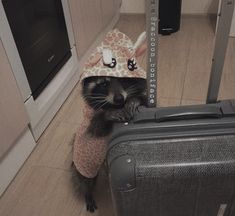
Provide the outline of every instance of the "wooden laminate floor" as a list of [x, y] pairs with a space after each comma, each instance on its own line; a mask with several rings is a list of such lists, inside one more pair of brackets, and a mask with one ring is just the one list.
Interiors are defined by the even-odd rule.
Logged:
[[[70, 171], [72, 147], [71, 141], [76, 130], [82, 118], [81, 111], [81, 101], [79, 88], [77, 85], [67, 100], [40, 139], [37, 146], [10, 186], [0, 200], [0, 215], [5, 216], [82, 216], [89, 215], [86, 211], [84, 204], [83, 199], [75, 194], [71, 182], [71, 175]], [[204, 103], [206, 98], [213, 47], [214, 31], [210, 20], [205, 17], [182, 17], [181, 31], [170, 36], [160, 37], [159, 48], [158, 101], [160, 106], [168, 106], [186, 104], [193, 104]], [[222, 81], [220, 92], [220, 98], [235, 98], [235, 39], [230, 39]], [[114, 215], [111, 200], [106, 171], [102, 170], [97, 186], [96, 197], [99, 209], [94, 215], [110, 216]], [[145, 28], [145, 18], [141, 15], [122, 15], [117, 25], [118, 28], [135, 40], [138, 36]], [[146, 55], [139, 59], [144, 67], [146, 66], [145, 61]]]

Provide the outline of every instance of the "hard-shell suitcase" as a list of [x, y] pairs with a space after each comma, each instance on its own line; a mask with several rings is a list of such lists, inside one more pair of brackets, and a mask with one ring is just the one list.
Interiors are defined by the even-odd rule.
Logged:
[[143, 108], [133, 121], [125, 125], [121, 125], [116, 128], [109, 146], [108, 159], [111, 187], [116, 209], [119, 216], [141, 216], [145, 215], [152, 216], [217, 216], [219, 211], [224, 212], [222, 215], [235, 216], [235, 210], [232, 211], [231, 207], [235, 199], [235, 101], [224, 101], [217, 104], [212, 104], [205, 109], [205, 106], [178, 107], [168, 108]]
[[156, 52], [157, 43], [156, 39], [157, 25], [156, 13], [157, 13], [158, 0], [147, 0], [147, 8], [149, 12], [147, 24], [151, 23], [148, 30], [149, 44], [148, 67], [148, 97], [149, 108], [141, 107], [132, 121], [124, 124], [116, 124], [108, 148], [107, 159], [110, 183], [115, 211], [118, 216], [231, 216], [235, 216], [235, 101], [231, 100], [216, 102], [228, 39], [234, 5], [234, 0], [223, 0], [220, 21], [216, 38], [210, 83], [209, 87], [207, 105], [200, 105], [164, 108], [155, 108], [156, 97], [155, 93], [156, 69]]

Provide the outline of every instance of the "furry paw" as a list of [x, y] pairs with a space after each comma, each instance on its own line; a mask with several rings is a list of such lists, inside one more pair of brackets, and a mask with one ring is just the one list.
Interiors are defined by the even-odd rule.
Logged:
[[91, 213], [95, 212], [95, 211], [97, 208], [97, 206], [93, 197], [91, 194], [86, 194], [85, 198], [87, 211], [91, 212]]
[[107, 111], [105, 116], [108, 121], [117, 122], [125, 122], [129, 121], [131, 117], [129, 113], [124, 109], [120, 109], [118, 110], [111, 110]]
[[114, 121], [115, 122], [126, 122], [130, 120], [131, 118], [130, 114], [123, 108], [124, 109], [114, 110], [110, 110], [103, 112], [96, 113], [93, 117], [88, 127], [87, 132], [89, 136], [94, 137], [104, 137], [110, 134], [112, 130]]
[[141, 104], [141, 103], [140, 99], [136, 98], [131, 98], [126, 102], [125, 107], [126, 113], [127, 111], [130, 116], [130, 118], [134, 118], [132, 117], [134, 116], [137, 111], [138, 113], [138, 108]]
[[93, 137], [103, 137], [108, 135], [112, 130], [112, 123], [107, 121], [104, 121], [104, 118], [100, 116], [94, 116], [94, 117], [91, 121], [89, 126], [87, 130], [88, 134], [89, 134]]

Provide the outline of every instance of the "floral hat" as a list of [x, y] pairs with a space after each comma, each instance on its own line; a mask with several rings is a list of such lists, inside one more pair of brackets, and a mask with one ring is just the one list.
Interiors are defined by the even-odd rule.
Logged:
[[121, 32], [117, 28], [107, 33], [103, 41], [100, 46], [98, 46], [88, 59], [85, 65], [83, 73], [81, 77], [81, 81], [82, 80], [89, 77], [98, 76], [103, 76], [118, 77], [122, 78], [126, 77], [131, 78], [141, 78], [146, 79], [146, 72], [139, 65], [137, 61], [137, 57], [143, 54], [146, 49], [146, 32], [143, 32], [138, 38], [135, 45], [128, 36]]

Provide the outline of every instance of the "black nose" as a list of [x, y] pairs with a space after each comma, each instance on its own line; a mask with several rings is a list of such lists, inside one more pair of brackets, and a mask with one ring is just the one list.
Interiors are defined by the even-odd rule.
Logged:
[[124, 99], [123, 95], [119, 94], [116, 94], [114, 97], [114, 103], [120, 105], [124, 104]]

